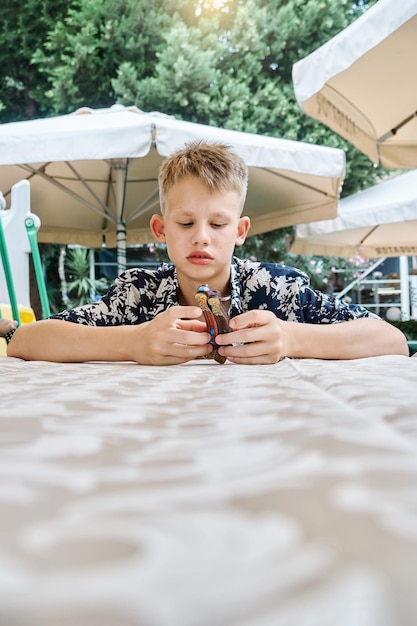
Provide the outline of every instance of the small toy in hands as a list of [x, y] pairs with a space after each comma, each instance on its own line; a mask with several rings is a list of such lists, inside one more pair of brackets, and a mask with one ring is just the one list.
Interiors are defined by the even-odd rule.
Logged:
[[218, 349], [215, 343], [215, 338], [218, 334], [230, 332], [229, 323], [228, 308], [226, 304], [230, 299], [230, 297], [222, 297], [219, 291], [212, 290], [206, 285], [202, 285], [198, 287], [195, 297], [198, 304], [202, 310], [207, 326], [208, 331], [210, 334], [210, 342], [213, 347], [213, 351], [205, 358], [214, 358], [217, 362], [221, 364], [225, 363], [226, 358], [218, 353]]

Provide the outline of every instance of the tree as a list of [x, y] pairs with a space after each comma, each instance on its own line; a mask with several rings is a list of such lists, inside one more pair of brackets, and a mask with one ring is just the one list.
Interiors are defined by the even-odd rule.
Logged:
[[0, 122], [15, 121], [38, 117], [42, 113], [50, 112], [43, 105], [45, 92], [49, 87], [47, 78], [33, 62], [33, 53], [41, 47], [43, 41], [57, 19], [66, 14], [68, 4], [68, 0], [44, 0], [40, 3], [36, 0], [26, 0], [23, 7], [20, 0], [2, 0], [0, 7]]
[[45, 43], [34, 52], [32, 59], [48, 83], [49, 87], [46, 93], [50, 111], [54, 113], [69, 113], [79, 106], [105, 107], [114, 103], [117, 97], [111, 82], [116, 81], [121, 68], [134, 68], [135, 77], [144, 78], [152, 72], [158, 50], [164, 45], [163, 34], [169, 27], [176, 5], [182, 4], [173, 0], [157, 0], [151, 3], [146, 0], [80, 0], [79, 3], [70, 2], [66, 15], [49, 30]]

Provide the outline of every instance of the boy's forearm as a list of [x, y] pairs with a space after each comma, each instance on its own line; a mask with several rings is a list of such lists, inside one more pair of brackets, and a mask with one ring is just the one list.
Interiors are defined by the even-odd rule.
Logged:
[[131, 360], [128, 348], [129, 344], [128, 335], [132, 328], [128, 326], [106, 327], [95, 327], [58, 320], [43, 320], [30, 324], [22, 325], [15, 333], [7, 349], [8, 356], [21, 358], [27, 360], [42, 360], [58, 362], [79, 362], [95, 360], [108, 361], [116, 361]]
[[409, 354], [406, 338], [400, 330], [385, 321], [372, 318], [363, 318], [344, 322], [329, 324], [304, 324], [288, 322], [291, 326], [289, 349], [287, 356], [295, 358], [350, 359], [387, 354], [407, 355]]
[[[7, 349], [8, 356], [30, 360], [42, 360], [59, 362], [108, 361], [128, 361], [147, 362], [143, 352], [144, 338], [141, 333], [146, 333], [149, 322], [136, 326], [96, 327], [83, 325], [57, 320], [44, 320], [21, 326], [15, 333]], [[350, 359], [387, 354], [395, 354], [408, 356], [409, 352], [405, 336], [398, 329], [384, 321], [370, 318], [364, 318], [356, 320], [331, 324], [306, 324], [294, 322], [282, 322], [286, 345], [285, 356], [296, 358], [341, 359]]]

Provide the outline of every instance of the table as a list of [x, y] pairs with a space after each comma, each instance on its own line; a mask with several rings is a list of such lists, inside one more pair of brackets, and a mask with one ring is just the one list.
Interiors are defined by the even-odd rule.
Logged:
[[352, 361], [290, 360], [269, 366], [243, 366], [202, 361], [171, 367], [147, 367], [129, 363], [55, 364], [0, 357], [0, 625], [5, 626], [415, 626], [417, 611], [417, 357], [384, 356]]

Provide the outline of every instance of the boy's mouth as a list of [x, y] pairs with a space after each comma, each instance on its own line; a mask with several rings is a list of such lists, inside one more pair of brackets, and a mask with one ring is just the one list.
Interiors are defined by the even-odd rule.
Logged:
[[212, 257], [208, 254], [204, 252], [192, 252], [187, 258], [188, 261], [194, 264], [203, 264], [201, 265], [208, 264], [212, 259]]

